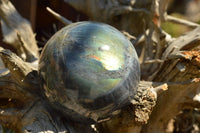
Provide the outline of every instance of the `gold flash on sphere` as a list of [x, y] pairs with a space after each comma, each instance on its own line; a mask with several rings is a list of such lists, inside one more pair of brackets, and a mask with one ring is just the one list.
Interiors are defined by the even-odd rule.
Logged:
[[93, 22], [77, 22], [65, 27], [56, 33], [47, 43], [42, 51], [39, 63], [39, 73], [41, 76], [43, 83], [44, 92], [48, 100], [52, 105], [68, 115], [74, 115], [73, 119], [82, 120], [97, 121], [110, 116], [112, 112], [119, 109], [128, 103], [136, 91], [140, 78], [140, 69], [137, 54], [132, 44], [123, 34], [113, 27], [106, 24]]

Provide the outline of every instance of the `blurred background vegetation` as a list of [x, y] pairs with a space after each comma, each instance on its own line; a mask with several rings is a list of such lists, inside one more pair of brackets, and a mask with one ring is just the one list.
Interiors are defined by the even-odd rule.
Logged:
[[[46, 9], [46, 7], [49, 7], [55, 11], [73, 22], [86, 20], [90, 20], [88, 16], [80, 12], [79, 12], [62, 0], [11, 0], [11, 1], [14, 5], [21, 15], [30, 21], [33, 29], [37, 35], [36, 34], [36, 39], [38, 42], [39, 47], [43, 47], [46, 42], [56, 31], [62, 27], [63, 27], [63, 24], [53, 17]], [[168, 13], [170, 15], [180, 18], [192, 21], [193, 22], [200, 23], [200, 0], [170, 0], [169, 4]], [[170, 22], [165, 22], [163, 23], [162, 24], [162, 28], [173, 37], [177, 37], [186, 32], [187, 31], [191, 30], [191, 29], [185, 26], [178, 24], [177, 24]], [[0, 36], [1, 38], [0, 40], [2, 40], [2, 36]]]
[[[198, 23], [200, 24], [200, 0], [171, 0], [170, 5], [169, 3], [168, 14], [169, 14], [175, 17], [187, 20]], [[171, 37], [177, 37], [181, 35], [187, 31], [191, 30], [191, 29], [185, 26], [177, 24], [170, 22], [166, 22], [162, 23], [162, 28], [171, 35], [173, 36]]]

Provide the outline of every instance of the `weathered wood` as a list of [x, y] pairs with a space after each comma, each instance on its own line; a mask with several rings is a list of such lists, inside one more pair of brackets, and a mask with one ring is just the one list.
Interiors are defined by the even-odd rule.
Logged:
[[[37, 71], [37, 67], [35, 68], [31, 63], [25, 62], [24, 61], [9, 50], [6, 50], [2, 48], [0, 48], [0, 55], [5, 65], [10, 71], [12, 75], [13, 80], [24, 88], [34, 89], [34, 87], [39, 86], [38, 83]], [[34, 84], [35, 86], [32, 85]]]
[[[0, 54], [3, 60], [6, 67], [11, 71], [0, 77], [0, 86], [1, 90], [0, 97], [0, 102], [2, 97], [8, 99], [15, 100], [15, 104], [9, 103], [9, 100], [5, 105], [5, 109], [3, 109], [1, 105], [1, 111], [3, 111], [1, 119], [1, 124], [5, 123], [5, 119], [11, 125], [7, 126], [12, 129], [17, 130], [21, 128], [25, 131], [26, 130], [30, 130], [34, 132], [44, 131], [44, 129], [48, 129], [55, 132], [61, 130], [65, 127], [65, 131], [69, 130], [72, 132], [80, 132], [80, 130], [89, 132], [93, 132], [93, 129], [88, 125], [78, 124], [80, 123], [69, 122], [66, 116], [63, 116], [62, 113], [55, 113], [59, 112], [51, 108], [45, 101], [41, 95], [39, 83], [37, 75], [32, 72], [38, 70], [29, 63], [25, 62], [16, 55], [10, 51], [5, 49], [1, 48]], [[130, 104], [130, 106], [124, 108], [120, 114], [107, 123], [100, 124], [97, 126], [108, 126], [110, 122], [115, 126], [122, 122], [121, 126], [119, 131], [129, 131], [125, 128], [129, 122], [130, 127], [127, 129], [136, 130], [134, 126], [138, 126], [138, 124], [135, 125], [136, 122], [142, 123], [146, 123], [152, 110], [155, 105], [156, 97], [157, 97], [156, 92], [152, 88], [152, 82], [141, 82], [138, 90], [133, 100], [131, 101], [133, 105]], [[17, 125], [13, 124], [14, 119], [22, 121]], [[7, 120], [4, 116], [9, 115], [12, 119]], [[58, 121], [62, 120], [67, 121], [63, 124]], [[102, 130], [106, 129], [108, 133], [110, 131], [106, 128], [102, 128]], [[8, 110], [7, 107], [12, 107], [12, 110]], [[132, 112], [132, 119], [129, 118]], [[18, 109], [14, 109], [17, 105]], [[24, 79], [22, 83], [21, 79]], [[114, 120], [116, 124], [113, 124]], [[140, 127], [136, 128], [140, 130]], [[32, 119], [36, 119], [35, 121]], [[117, 128], [113, 128], [112, 130]]]
[[142, 129], [142, 125], [147, 123], [149, 119], [149, 115], [150, 115], [153, 109], [156, 104], [157, 96], [157, 94], [161, 94], [162, 91], [167, 90], [167, 85], [162, 83], [155, 83], [143, 81], [141, 81], [139, 85], [139, 87], [135, 95], [131, 101], [131, 104], [128, 106], [122, 109], [120, 114], [114, 117], [108, 121], [98, 124], [97, 123], [98, 130], [99, 132], [106, 133], [130, 133], [134, 132], [135, 133], [139, 133]]
[[[167, 81], [164, 79], [163, 78], [167, 78], [170, 79], [169, 76], [172, 76], [176, 73], [174, 73], [170, 75], [169, 72], [172, 72], [173, 66], [174, 68], [181, 57], [183, 60], [183, 56], [186, 59], [192, 59], [193, 55], [188, 56], [187, 52], [184, 54], [185, 53], [180, 51], [185, 51], [195, 49], [199, 49], [200, 39], [200, 27], [199, 27], [195, 29], [182, 36], [181, 36], [170, 43], [169, 45], [163, 53], [162, 58], [162, 60], [166, 60], [165, 62], [161, 63], [159, 69], [157, 69], [152, 76], [149, 76], [148, 80], [154, 80], [158, 79], [161, 81], [167, 82], [168, 80]], [[188, 80], [190, 79], [185, 79], [185, 81]], [[176, 71], [177, 71], [177, 69], [173, 69]], [[174, 67], [173, 65], [174, 63]], [[162, 73], [161, 71], [162, 69]], [[162, 78], [160, 77], [164, 77]], [[168, 59], [170, 60], [167, 60]], [[168, 69], [165, 69], [166, 68]]]
[[[91, 20], [103, 22], [107, 23], [116, 27], [120, 30], [123, 30], [128, 32], [132, 35], [137, 36], [143, 33], [145, 28], [147, 27], [148, 23], [150, 20], [150, 14], [151, 14], [149, 10], [151, 8], [152, 0], [140, 0], [132, 1], [126, 0], [128, 1], [108, 0], [65, 0], [66, 4], [67, 3], [76, 9], [76, 10], [81, 12], [87, 15]], [[136, 27], [141, 27], [139, 28], [134, 28]]]
[[[199, 28], [198, 28], [178, 38], [172, 42], [166, 50], [163, 55], [163, 59], [166, 61], [162, 63], [160, 67], [151, 80], [158, 82], [168, 82], [169, 87], [168, 91], [165, 92], [158, 97], [158, 102], [155, 107], [151, 115], [147, 125], [143, 127], [143, 132], [166, 132], [168, 122], [176, 116], [182, 110], [186, 107], [188, 98], [192, 99], [198, 94], [200, 89], [199, 86], [199, 82], [200, 74], [199, 70], [200, 64], [200, 52], [198, 51], [199, 41]], [[184, 50], [186, 51], [179, 51]]]
[[[34, 51], [32, 45], [26, 38], [33, 36], [32, 31], [28, 31], [31, 35], [27, 34], [25, 35], [27, 27], [21, 25], [27, 25], [26, 21], [18, 15], [9, 16], [4, 9], [7, 7], [15, 13], [16, 11], [7, 0], [0, 0], [0, 13], [3, 17], [2, 26], [12, 34], [13, 39], [5, 33], [9, 32], [2, 31], [6, 40], [11, 42], [15, 48], [20, 47], [19, 55], [25, 54], [26, 62], [10, 51], [0, 48], [0, 55], [5, 65], [10, 70], [4, 69], [0, 76], [0, 123], [5, 127], [10, 128], [16, 132], [63, 132], [78, 133], [83, 132], [92, 133], [96, 132], [109, 133], [141, 133], [139, 132], [150, 133], [154, 132], [161, 133], [166, 132], [170, 121], [184, 109], [191, 109], [196, 108], [199, 112], [200, 104], [200, 90], [199, 86], [200, 82], [200, 54], [199, 49], [200, 39], [200, 29], [199, 27], [188, 33], [174, 40], [166, 33], [160, 29], [161, 22], [165, 20], [165, 14], [168, 0], [156, 0], [152, 1], [148, 0], [125, 1], [121, 0], [85, 1], [81, 0], [64, 0], [78, 10], [84, 12], [93, 20], [103, 21], [130, 32], [129, 37], [132, 33], [137, 36], [141, 34], [141, 36], [132, 40], [143, 50], [144, 54], [141, 59], [143, 72], [146, 72], [146, 78], [150, 81], [141, 81], [135, 94], [130, 100], [130, 104], [124, 107], [118, 112], [113, 112], [116, 115], [106, 121], [93, 125], [89, 125], [72, 121], [59, 110], [54, 109], [46, 100], [43, 94], [43, 90], [41, 82], [37, 73], [37, 59], [39, 57], [34, 55], [39, 51]], [[21, 19], [13, 25], [12, 18]], [[118, 24], [114, 24], [114, 19], [119, 19]], [[137, 42], [143, 42], [146, 41], [146, 44], [141, 45]], [[35, 60], [36, 62], [28, 63]], [[124, 23], [126, 19], [126, 25]]]
[[198, 48], [200, 43], [200, 27], [197, 27], [197, 28], [186, 34], [182, 36], [181, 36], [170, 43], [166, 50], [165, 50], [163, 54], [162, 59], [166, 59], [171, 54], [177, 53], [180, 50], [189, 50]]
[[65, 25], [68, 25], [72, 23], [71, 21], [65, 18], [51, 9], [48, 7], [46, 8], [48, 12], [49, 12], [57, 19]]
[[158, 97], [157, 103], [150, 116], [150, 118], [147, 124], [148, 125], [143, 125], [142, 130], [141, 132], [148, 133], [156, 132], [159, 133], [164, 133], [167, 129], [168, 122], [172, 119], [177, 115], [178, 115], [181, 110], [183, 110], [183, 106], [187, 99], [187, 97], [193, 97], [196, 95], [197, 91], [199, 88], [199, 79], [195, 79], [190, 81], [183, 83], [185, 82], [173, 83], [168, 83], [168, 90], [160, 95]]
[[0, 124], [13, 130], [17, 133], [26, 132], [33, 132], [33, 133], [50, 131], [53, 132], [67, 132], [69, 131], [74, 133], [83, 132], [93, 133], [93, 129], [88, 125], [77, 123], [72, 122], [63, 115], [58, 111], [52, 108], [49, 104], [45, 102], [45, 97], [44, 99], [42, 91], [40, 88], [40, 83], [39, 78], [37, 72], [37, 66], [32, 63], [25, 62], [15, 54], [9, 50], [6, 50], [2, 48], [0, 50], [0, 55], [5, 65], [8, 69], [10, 70], [0, 75]]
[[[16, 10], [9, 0], [1, 0], [0, 3], [0, 8], [1, 24], [2, 31], [4, 38], [4, 42], [5, 42], [10, 45], [16, 49], [18, 55], [25, 60], [31, 62], [35, 60], [35, 59], [39, 57], [39, 52], [37, 44], [36, 45], [35, 35], [34, 35], [29, 22], [27, 20], [20, 16], [20, 15]], [[22, 43], [17, 35], [18, 33], [22, 39], [23, 37], [23, 39], [25, 43], [22, 44]], [[24, 52], [28, 50], [24, 49], [25, 48], [30, 49], [27, 51], [31, 51], [32, 52], [28, 54], [30, 55], [26, 55], [26, 52]]]

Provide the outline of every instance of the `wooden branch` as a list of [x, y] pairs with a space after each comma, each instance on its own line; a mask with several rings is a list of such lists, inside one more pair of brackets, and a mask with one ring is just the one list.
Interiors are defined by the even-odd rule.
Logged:
[[195, 95], [197, 90], [198, 88], [199, 90], [199, 79], [195, 79], [187, 82], [172, 83], [168, 83], [168, 90], [160, 95], [159, 95], [157, 104], [156, 105], [151, 115], [147, 125], [144, 125], [142, 129], [142, 132], [148, 133], [157, 132], [165, 132], [168, 123], [170, 119], [174, 118], [183, 108], [181, 103], [185, 103], [186, 98], [184, 98], [188, 95]]
[[68, 25], [72, 23], [71, 21], [65, 18], [51, 9], [48, 7], [46, 8], [48, 12], [49, 12], [57, 19], [65, 25]]
[[[200, 27], [197, 28], [178, 38], [173, 40], [166, 49], [163, 53], [162, 58], [160, 59], [165, 60], [174, 58], [178, 59], [183, 57], [187, 59], [188, 59], [192, 58], [182, 53], [181, 51], [188, 50], [197, 49], [199, 48], [200, 38]], [[154, 74], [148, 77], [148, 80], [152, 81], [157, 76], [159, 77], [158, 72], [161, 70], [159, 69], [163, 69], [162, 67], [170, 69], [172, 66], [172, 68], [177, 65], [175, 64], [178, 62], [173, 61], [175, 62], [166, 61], [165, 63], [161, 63], [159, 67], [154, 73]], [[162, 73], [163, 77], [170, 74], [167, 74], [172, 70], [167, 71], [166, 69], [166, 71]], [[173, 63], [174, 65], [174, 66], [172, 65]], [[165, 81], [164, 79], [163, 81]]]
[[[93, 20], [99, 20], [111, 23], [115, 26], [128, 32], [132, 35], [131, 27], [136, 29], [133, 35], [139, 35], [143, 32], [143, 38], [146, 37], [145, 41], [147, 45], [142, 49], [144, 53], [147, 49], [149, 53], [144, 56], [143, 60], [150, 61], [146, 63], [151, 63], [148, 67], [146, 72], [157, 70], [151, 78], [153, 82], [141, 81], [137, 90], [134, 96], [130, 98], [130, 104], [122, 108], [119, 114], [114, 111], [115, 116], [106, 121], [93, 125], [89, 125], [77, 122], [71, 120], [59, 110], [55, 109], [51, 105], [46, 99], [41, 88], [42, 84], [37, 73], [37, 62], [34, 67], [33, 64], [25, 62], [10, 51], [0, 48], [0, 54], [6, 66], [9, 70], [0, 75], [0, 102], [4, 104], [0, 104], [0, 123], [18, 132], [44, 132], [48, 131], [57, 132], [72, 132], [76, 133], [80, 132], [95, 133], [93, 132], [114, 133], [126, 133], [133, 132], [137, 133], [142, 132], [148, 133], [155, 132], [165, 132], [169, 121], [176, 116], [181, 111], [186, 108], [199, 107], [199, 95], [200, 74], [199, 70], [200, 66], [200, 54], [199, 49], [200, 39], [200, 27], [183, 36], [178, 38], [167, 45], [166, 34], [160, 28], [160, 24], [163, 20], [159, 16], [164, 14], [166, 9], [161, 10], [160, 7], [166, 7], [166, 0], [142, 1], [136, 0], [135, 3], [122, 1], [110, 0], [105, 5], [105, 1], [81, 0], [65, 0], [76, 8], [85, 12]], [[21, 50], [20, 54], [25, 54], [29, 61], [37, 60], [37, 56], [32, 56], [35, 52], [31, 53], [32, 49], [29, 49], [29, 44], [25, 37], [24, 32], [20, 32], [21, 28], [26, 29], [22, 26], [19, 30], [10, 20], [7, 12], [2, 22], [3, 28], [9, 29], [10, 33], [15, 35], [13, 41], [17, 43], [13, 46], [20, 46]], [[6, 0], [0, 0], [0, 14], [6, 13], [2, 5], [6, 5], [10, 2]], [[142, 21], [137, 21], [134, 16], [142, 17]], [[113, 19], [118, 19], [117, 24], [113, 23]], [[163, 54], [166, 45], [168, 47]], [[5, 29], [3, 34], [8, 33]], [[11, 9], [16, 12], [13, 8], [9, 8], [11, 12]], [[147, 34], [145, 29], [149, 29]], [[140, 8], [136, 8], [138, 4]], [[131, 21], [127, 22], [127, 18]], [[126, 25], [123, 24], [126, 20]], [[141, 26], [141, 28], [134, 28]], [[152, 63], [154, 61], [159, 63]]]
[[[0, 15], [2, 19], [1, 20], [1, 26], [4, 39], [4, 41], [16, 49], [18, 55], [24, 59], [25, 60], [31, 62], [35, 60], [36, 57], [37, 58], [39, 57], [39, 53], [37, 43], [36, 45], [35, 35], [34, 35], [29, 22], [27, 20], [20, 16], [20, 15], [16, 10], [9, 0], [0, 0]], [[20, 41], [18, 35], [17, 37], [17, 33], [19, 34], [22, 39], [23, 37], [23, 39], [25, 43], [23, 45], [27, 45], [26, 48], [25, 50]], [[24, 51], [27, 51], [26, 49], [30, 49], [28, 51], [33, 51], [28, 55], [25, 54], [28, 54]], [[31, 55], [35, 58], [28, 58], [31, 56], [28, 56]]]
[[127, 32], [125, 31], [120, 31], [128, 38], [126, 39], [132, 40], [136, 40], [136, 37], [135, 37], [131, 35]]
[[165, 17], [166, 21], [168, 21], [173, 22], [179, 24], [187, 26], [192, 28], [196, 28], [200, 26], [199, 24], [186, 20], [178, 18], [168, 15], [166, 15], [166, 19]]
[[[100, 0], [92, 1], [94, 0], [65, 0], [65, 2], [72, 6], [74, 8], [78, 11], [83, 13], [87, 15], [92, 21], [98, 21], [107, 23], [116, 27], [121, 30], [127, 31], [129, 33], [134, 36], [138, 36], [142, 34], [143, 33], [143, 29], [148, 28], [147, 24], [151, 21], [149, 16], [151, 12], [149, 10], [151, 6], [152, 2], [153, 1], [146, 0], [148, 1], [142, 1], [138, 0], [132, 1], [112, 0], [108, 0], [104, 1]], [[141, 28], [136, 28], [136, 27], [140, 27]], [[143, 23], [146, 22], [148, 23]]]
[[160, 18], [161, 22], [165, 21], [165, 16], [167, 12], [168, 5], [170, 1], [171, 0], [160, 0], [159, 3], [159, 10]]
[[[149, 27], [148, 31], [150, 32], [144, 32], [146, 33], [145, 38], [145, 46], [142, 48], [145, 48], [144, 53], [143, 61], [139, 61], [142, 63], [141, 66], [142, 71], [141, 72], [142, 78], [146, 79], [148, 76], [155, 72], [160, 65], [159, 63], [150, 63], [149, 61], [153, 60], [154, 62], [160, 60], [160, 58], [168, 42], [167, 37], [169, 37], [166, 33], [161, 30], [161, 16], [163, 16], [164, 15], [159, 13], [161, 13], [159, 9], [160, 9], [160, 4], [164, 4], [160, 2], [162, 1], [157, 0], [153, 0], [151, 5], [150, 12], [151, 12], [149, 18], [148, 27]], [[163, 14], [165, 12], [163, 8], [162, 11]], [[165, 6], [167, 5], [163, 5], [161, 6]], [[165, 0], [161, 0], [163, 1]]]
[[197, 28], [186, 34], [182, 36], [181, 36], [175, 40], [171, 42], [171, 43], [168, 48], [167, 48], [163, 54], [163, 57], [161, 58], [165, 59], [171, 54], [178, 52], [180, 50], [189, 50], [194, 49], [199, 47], [200, 39], [200, 27], [197, 27]]
[[109, 8], [110, 12], [109, 10], [109, 16], [112, 17], [119, 15], [125, 14], [133, 12], [136, 13], [136, 12], [140, 13], [144, 13], [148, 15], [150, 15], [150, 12], [148, 10], [140, 8], [136, 9], [138, 8], [134, 8], [131, 6], [116, 5], [110, 5], [112, 6], [106, 8]]
[[[20, 129], [29, 131], [40, 132], [38, 131], [44, 132], [46, 128], [54, 132], [59, 131], [64, 130], [64, 131], [77, 132], [83, 131], [91, 133], [95, 131], [88, 125], [84, 125], [80, 123], [75, 123], [71, 121], [59, 111], [52, 108], [41, 96], [39, 86], [39, 82], [37, 79], [37, 75], [32, 75], [32, 71], [37, 71], [36, 68], [32, 67], [31, 64], [23, 61], [13, 53], [11, 51], [1, 48], [0, 54], [4, 62], [6, 67], [8, 67], [11, 73], [12, 74], [8, 73], [0, 77], [0, 86], [1, 90], [0, 97], [0, 102], [2, 100], [1, 97], [5, 97], [8, 101], [4, 108], [0, 107], [1, 111], [3, 111], [0, 118], [2, 124], [9, 123], [8, 127], [16, 131]], [[152, 89], [152, 82], [141, 82], [138, 90], [130, 106], [125, 107], [120, 114], [109, 121], [104, 123], [98, 124], [97, 127], [102, 126], [101, 130], [109, 130], [102, 127], [108, 126], [111, 121], [112, 124], [115, 120], [115, 124], [112, 126], [116, 126], [123, 121], [122, 128], [118, 131], [127, 131], [127, 123], [129, 123], [129, 129], [136, 131], [136, 129], [139, 131], [141, 125], [136, 123], [146, 123], [152, 110], [155, 105], [155, 102], [157, 98], [157, 92]], [[17, 101], [13, 104], [9, 100], [9, 98]], [[133, 119], [128, 119], [131, 113], [133, 113], [132, 115]], [[14, 119], [17, 121], [21, 122], [17, 124], [14, 123]], [[22, 83], [21, 79], [26, 79]], [[5, 119], [9, 116], [9, 117], [13, 119]], [[60, 123], [61, 119], [65, 123]], [[13, 114], [18, 111], [17, 115]], [[9, 106], [11, 109], [7, 110]], [[15, 107], [19, 104], [18, 108]], [[111, 129], [113, 130], [117, 128]], [[120, 117], [123, 116], [123, 118]]]
[[[142, 130], [144, 132], [149, 131], [149, 132], [159, 129], [157, 130], [163, 131], [164, 128], [162, 123], [157, 127], [158, 122], [160, 122], [160, 119], [164, 119], [168, 113], [167, 117], [166, 121], [179, 112], [182, 107], [178, 106], [180, 102], [174, 102], [177, 100], [183, 102], [185, 101], [183, 96], [187, 96], [189, 94], [195, 94], [195, 90], [197, 89], [199, 84], [198, 79], [186, 82], [172, 83], [167, 83], [167, 85], [164, 83], [140, 82], [140, 85], [130, 105], [123, 108], [120, 114], [105, 122], [97, 124], [96, 127], [99, 132], [116, 132], [134, 132], [138, 133]], [[16, 117], [12, 116], [12, 111], [2, 110], [6, 112], [5, 114], [9, 114], [9, 116], [14, 118], [10, 120], [6, 119], [5, 115], [2, 115], [2, 123], [6, 122], [11, 124], [9, 127], [17, 131], [21, 128], [23, 131], [27, 130], [39, 132], [39, 131], [43, 132], [47, 129], [54, 132], [61, 131], [77, 132], [84, 131], [90, 133], [95, 131], [88, 125], [84, 125], [79, 123], [75, 123], [68, 120], [68, 118], [63, 115], [59, 111], [55, 110], [43, 99], [34, 96], [36, 94], [31, 93], [34, 97], [31, 103], [26, 101], [25, 106], [28, 102], [30, 104], [25, 109], [17, 110], [20, 114]], [[1, 55], [5, 64], [10, 70], [13, 75], [19, 75], [19, 79], [22, 77], [26, 77], [27, 73], [35, 69], [34, 67], [32, 68], [29, 63], [24, 62], [18, 57], [14, 54], [7, 50], [1, 49]], [[196, 53], [182, 53], [185, 54], [189, 54], [192, 58], [191, 62], [185, 61], [189, 59], [183, 59], [180, 63], [197, 63], [198, 56], [198, 52]], [[16, 79], [13, 80], [25, 88], [16, 89], [31, 92], [31, 91], [25, 87], [29, 86], [23, 83]], [[17, 127], [13, 126], [14, 119], [15, 117], [17, 121], [21, 121]], [[169, 107], [164, 114], [163, 112], [163, 106]], [[166, 88], [170, 88], [166, 92], [160, 93], [160, 91], [168, 89]], [[15, 72], [14, 68], [18, 68], [19, 72]], [[34, 82], [25, 82], [34, 85]], [[174, 109], [174, 111], [170, 113], [170, 109]], [[156, 103], [157, 98], [158, 100], [157, 106]], [[174, 97], [169, 99], [169, 96]], [[31, 81], [33, 79], [27, 78]], [[38, 83], [37, 79], [34, 81]], [[148, 125], [142, 125], [146, 123]]]
[[9, 50], [6, 50], [2, 48], [0, 48], [0, 55], [5, 65], [10, 71], [12, 73], [12, 77], [15, 81], [17, 84], [21, 85], [22, 88], [28, 88], [30, 91], [35, 93], [39, 91], [34, 88], [37, 88], [38, 90], [39, 86], [39, 80], [37, 74], [37, 67], [35, 67], [29, 63], [25, 62], [24, 61]]
[[95, 131], [88, 125], [79, 123], [75, 123], [71, 121], [59, 111], [52, 108], [46, 101], [40, 88], [40, 83], [39, 78], [37, 74], [37, 67], [32, 66], [32, 64], [25, 62], [15, 54], [8, 50], [1, 48], [0, 51], [0, 55], [5, 65], [10, 71], [1, 74], [0, 77], [0, 124], [15, 131], [16, 133], [29, 132], [38, 132], [45, 133], [46, 130], [54, 132], [68, 132], [68, 131], [76, 133], [81, 132], [93, 133]]
[[[143, 132], [163, 132], [167, 129], [166, 125], [168, 124], [169, 120], [174, 118], [180, 111], [184, 109], [188, 102], [186, 97], [194, 97], [199, 91], [199, 82], [200, 74], [199, 69], [200, 63], [199, 59], [200, 57], [200, 53], [198, 49], [199, 43], [199, 28], [194, 30], [183, 36], [178, 38], [172, 42], [166, 50], [163, 55], [164, 55], [163, 59], [165, 59], [158, 71], [155, 74], [152, 80], [158, 82], [168, 82], [168, 91], [158, 96], [158, 102], [155, 107], [151, 115], [147, 125], [143, 127]], [[183, 49], [184, 51], [178, 51]], [[187, 52], [186, 50], [191, 50]], [[176, 56], [171, 56], [175, 54]], [[177, 57], [173, 59], [172, 57]]]
[[162, 83], [155, 83], [143, 81], [141, 81], [135, 95], [131, 101], [132, 104], [123, 108], [120, 113], [119, 115], [115, 116], [111, 119], [110, 120], [96, 125], [99, 132], [106, 133], [130, 133], [128, 132], [140, 133], [143, 124], [146, 124], [152, 111], [154, 106], [156, 105], [157, 95], [164, 91], [165, 90], [167, 90], [167, 85]]

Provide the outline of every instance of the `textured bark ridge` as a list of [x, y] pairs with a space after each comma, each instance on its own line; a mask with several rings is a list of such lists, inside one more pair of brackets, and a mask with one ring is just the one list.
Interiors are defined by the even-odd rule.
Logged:
[[22, 58], [29, 62], [34, 61], [39, 55], [39, 51], [36, 43], [35, 36], [31, 28], [30, 23], [19, 14], [9, 0], [1, 0], [0, 3], [0, 7], [1, 25], [2, 31], [4, 39], [3, 41], [10, 45], [16, 50], [18, 55]]
[[[178, 20], [166, 14], [168, 0], [81, 0], [64, 0], [69, 4], [79, 11], [88, 15], [91, 20], [106, 22], [120, 29], [132, 42], [137, 49], [141, 65], [142, 77], [137, 91], [133, 99], [130, 100], [130, 104], [124, 107], [111, 118], [106, 121], [103, 121], [94, 125], [89, 125], [72, 121], [62, 114], [62, 111], [53, 109], [43, 96], [43, 91], [38, 73], [37, 65], [39, 54], [35, 38], [30, 26], [29, 22], [19, 15], [12, 4], [7, 0], [0, 0], [0, 11], [2, 32], [6, 43], [16, 49], [16, 54], [4, 48], [0, 47], [0, 55], [2, 60], [0, 72], [0, 130], [5, 133], [13, 131], [17, 133], [28, 132], [36, 133], [39, 132], [43, 133], [47, 132], [78, 133], [155, 133], [172, 132], [178, 129], [183, 129], [187, 132], [198, 131], [200, 130], [193, 128], [200, 125], [199, 113], [200, 105], [200, 53], [199, 49], [200, 45], [200, 28], [198, 24], [179, 19]], [[160, 28], [160, 24], [164, 21], [171, 21], [194, 28], [193, 30], [177, 38], [173, 38]], [[55, 16], [65, 24], [72, 23], [49, 9], [48, 10]], [[187, 125], [182, 121], [187, 113], [187, 119], [192, 119], [191, 125]], [[181, 128], [185, 126], [191, 128]]]

